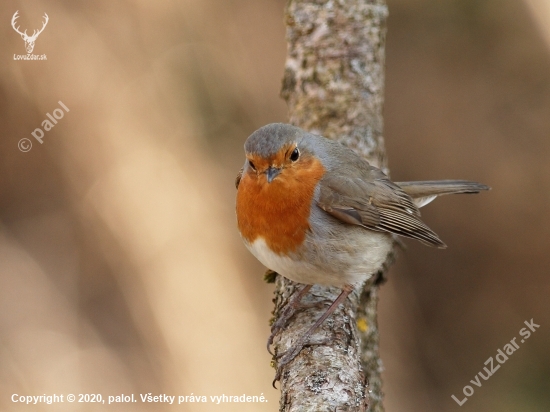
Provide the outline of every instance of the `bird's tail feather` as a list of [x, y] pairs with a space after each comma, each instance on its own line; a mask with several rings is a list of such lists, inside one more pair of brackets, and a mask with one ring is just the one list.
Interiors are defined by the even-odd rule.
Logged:
[[438, 181], [425, 181], [403, 182], [396, 182], [413, 200], [417, 207], [421, 207], [429, 203], [438, 196], [449, 194], [472, 193], [478, 193], [483, 190], [490, 190], [489, 186], [475, 182], [459, 180], [440, 180]]

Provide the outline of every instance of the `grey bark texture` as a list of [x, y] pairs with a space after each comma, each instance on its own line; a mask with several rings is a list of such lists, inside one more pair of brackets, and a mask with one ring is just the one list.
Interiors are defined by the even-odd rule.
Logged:
[[[287, 29], [288, 51], [281, 94], [288, 104], [291, 123], [304, 129], [339, 141], [355, 150], [367, 160], [387, 172], [383, 136], [382, 110], [384, 86], [384, 66], [387, 7], [384, 0], [288, 0], [285, 17]], [[346, 301], [311, 337], [310, 344], [284, 369], [281, 379], [280, 411], [320, 412], [327, 411], [383, 411], [381, 384], [382, 367], [378, 349], [379, 337], [377, 322], [378, 282], [384, 275], [380, 272], [353, 292]], [[316, 305], [297, 312], [285, 330], [277, 336], [274, 347], [277, 353], [283, 353], [318, 319], [339, 293], [339, 289], [314, 286], [302, 302]], [[278, 315], [298, 285], [278, 275], [276, 284], [274, 315]], [[393, 256], [389, 256], [387, 264], [391, 262]]]

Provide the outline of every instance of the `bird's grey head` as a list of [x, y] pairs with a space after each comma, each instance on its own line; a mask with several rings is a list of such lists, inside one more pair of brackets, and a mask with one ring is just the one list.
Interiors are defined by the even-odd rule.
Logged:
[[[287, 124], [278, 123], [267, 125], [259, 129], [249, 136], [245, 144], [245, 149], [247, 160], [243, 169], [243, 174], [258, 178], [265, 175], [267, 179], [267, 183], [270, 183], [282, 173], [286, 169], [286, 175], [290, 173], [290, 169], [299, 164], [302, 157], [300, 142], [303, 141], [304, 133], [301, 129]], [[306, 157], [309, 152], [305, 151]]]
[[264, 158], [272, 158], [283, 148], [293, 143], [298, 143], [297, 141], [304, 132], [300, 129], [288, 124], [280, 123], [273, 123], [262, 127], [251, 134], [246, 141], [244, 146], [246, 154], [252, 154]]

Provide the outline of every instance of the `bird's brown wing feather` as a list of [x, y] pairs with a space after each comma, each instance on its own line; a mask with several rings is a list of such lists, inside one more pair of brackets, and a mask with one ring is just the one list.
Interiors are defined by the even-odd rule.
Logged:
[[367, 229], [394, 233], [403, 236], [416, 239], [428, 245], [444, 249], [445, 245], [434, 232], [425, 225], [419, 218], [420, 214], [412, 199], [398, 186], [393, 183], [379, 170], [371, 167], [367, 176], [356, 178], [334, 175], [336, 174], [326, 175], [320, 182], [320, 191], [317, 203], [320, 208], [345, 223], [359, 225]]
[[243, 173], [244, 168], [241, 168], [236, 177], [235, 181], [235, 185], [236, 189], [238, 189]]

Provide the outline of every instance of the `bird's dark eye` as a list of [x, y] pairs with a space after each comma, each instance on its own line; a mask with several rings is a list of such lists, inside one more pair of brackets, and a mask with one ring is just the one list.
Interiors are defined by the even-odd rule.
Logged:
[[256, 171], [256, 168], [253, 162], [249, 160], [250, 161], [248, 161], [251, 168], [255, 171]]
[[293, 150], [293, 151], [290, 156], [290, 160], [294, 162], [298, 160], [300, 155], [300, 153], [297, 147]]

